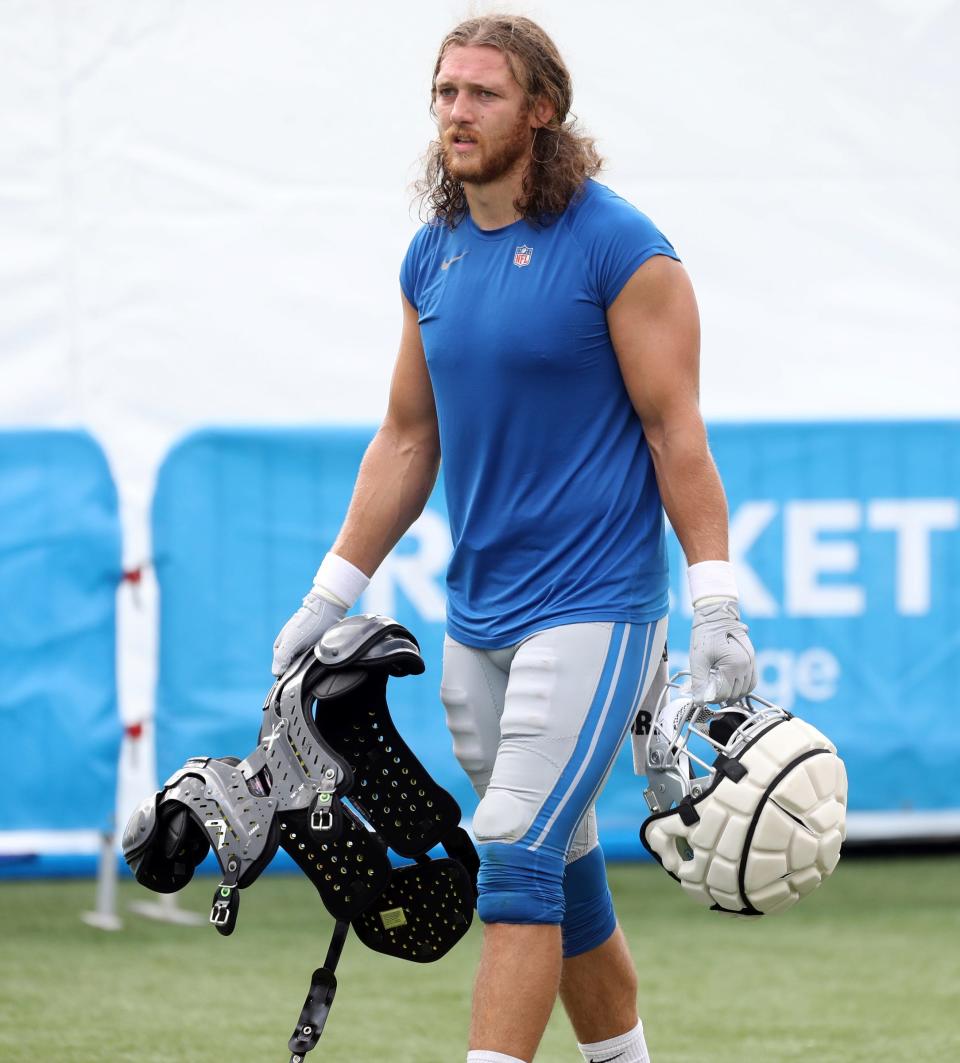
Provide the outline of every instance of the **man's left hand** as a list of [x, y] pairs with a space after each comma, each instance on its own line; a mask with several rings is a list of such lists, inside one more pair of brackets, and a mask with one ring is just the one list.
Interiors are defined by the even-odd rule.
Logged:
[[747, 633], [747, 628], [740, 619], [737, 599], [724, 597], [710, 597], [699, 600], [695, 606], [691, 632], [690, 659], [690, 670], [692, 674], [692, 694], [695, 701], [702, 704], [731, 701], [753, 690], [757, 682], [755, 652]]

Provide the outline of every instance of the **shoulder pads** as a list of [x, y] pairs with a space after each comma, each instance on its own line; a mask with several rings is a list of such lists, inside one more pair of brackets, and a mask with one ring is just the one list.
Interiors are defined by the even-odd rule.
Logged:
[[425, 668], [417, 641], [410, 631], [390, 618], [378, 615], [363, 614], [347, 618], [330, 628], [313, 650], [317, 660], [329, 668], [342, 668], [350, 665], [360, 668], [384, 668], [393, 676], [424, 673]]
[[[316, 888], [337, 926], [325, 967], [319, 969], [289, 1047], [297, 1060], [317, 1042], [336, 987], [334, 972], [347, 925], [373, 950], [421, 963], [439, 959], [468, 931], [474, 911], [479, 860], [470, 838], [459, 824], [462, 812], [453, 797], [432, 779], [393, 725], [386, 699], [388, 677], [423, 673], [424, 665], [416, 638], [403, 626], [388, 617], [361, 614], [336, 623], [316, 646], [301, 654], [272, 687], [264, 703], [258, 745], [244, 760], [193, 757], [134, 812], [123, 835], [123, 853], [139, 882], [160, 893], [182, 889], [212, 847], [224, 875], [215, 895], [210, 920], [221, 934], [231, 934], [236, 922], [240, 889], [251, 885], [281, 845]], [[416, 862], [394, 867], [387, 849]], [[428, 854], [438, 844], [448, 856], [432, 859]]]

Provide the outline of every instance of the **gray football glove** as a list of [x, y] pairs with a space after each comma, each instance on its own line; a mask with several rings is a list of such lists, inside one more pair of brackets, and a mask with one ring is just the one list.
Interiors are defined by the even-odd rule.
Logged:
[[273, 674], [279, 676], [284, 672], [296, 655], [320, 640], [327, 630], [344, 617], [347, 610], [344, 604], [326, 597], [315, 585], [303, 600], [303, 604], [283, 627], [275, 641], [272, 668]]
[[690, 652], [690, 671], [692, 675], [692, 697], [698, 703], [723, 702], [735, 699], [753, 690], [757, 682], [755, 652], [747, 633], [747, 626], [740, 621], [737, 599], [722, 597], [702, 598], [696, 605], [692, 622]]

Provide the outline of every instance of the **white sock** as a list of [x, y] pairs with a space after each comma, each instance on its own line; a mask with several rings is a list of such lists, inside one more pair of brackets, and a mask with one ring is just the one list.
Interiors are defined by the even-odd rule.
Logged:
[[619, 1036], [595, 1043], [578, 1045], [586, 1063], [639, 1063], [650, 1063], [641, 1020], [633, 1030]]
[[524, 1061], [512, 1056], [496, 1052], [484, 1050], [470, 1050], [467, 1056], [467, 1063], [526, 1063]]

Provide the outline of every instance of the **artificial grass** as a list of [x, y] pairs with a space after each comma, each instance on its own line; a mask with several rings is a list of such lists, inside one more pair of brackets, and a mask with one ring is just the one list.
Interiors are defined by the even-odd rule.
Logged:
[[[640, 970], [642, 1011], [653, 1063], [872, 1063], [887, 1059], [918, 1063], [960, 1060], [960, 858], [944, 857], [907, 860], [845, 860], [823, 888], [785, 915], [757, 920], [728, 919], [695, 907], [654, 865], [616, 865], [609, 872], [618, 912]], [[125, 929], [111, 934], [88, 928], [77, 916], [93, 902], [91, 882], [0, 883], [0, 1059], [11, 1062], [51, 1058], [63, 1063], [286, 1062], [286, 1046], [315, 965], [321, 964], [331, 924], [310, 885], [299, 876], [268, 875], [242, 895], [239, 928], [225, 940], [208, 927], [188, 928], [155, 923], [124, 913]], [[481, 939], [476, 922], [466, 940], [436, 965], [415, 965], [373, 954], [351, 939], [338, 969], [339, 993], [320, 1046], [306, 1058], [384, 1063], [457, 1063], [465, 1058], [471, 982]], [[573, 1063], [580, 1058], [566, 1018], [558, 1006], [537, 1055], [537, 1063]], [[189, 886], [182, 906], [205, 909], [216, 881], [204, 877]], [[128, 879], [121, 884], [120, 904], [151, 896]]]

